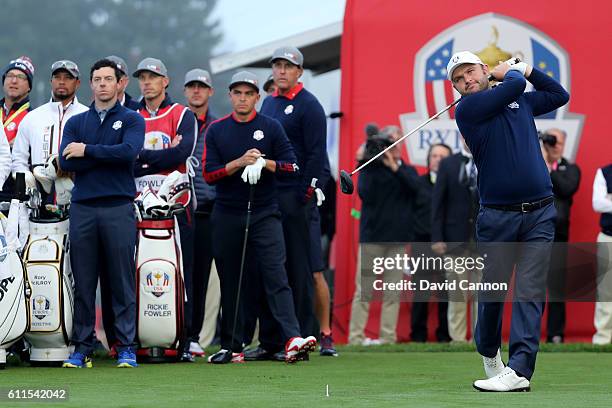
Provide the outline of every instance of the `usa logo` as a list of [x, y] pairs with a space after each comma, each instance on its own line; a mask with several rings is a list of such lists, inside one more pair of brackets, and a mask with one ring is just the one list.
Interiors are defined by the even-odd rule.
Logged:
[[146, 284], [143, 291], [151, 293], [156, 297], [160, 297], [166, 293], [170, 292], [171, 288], [171, 280], [170, 276], [166, 273], [161, 271], [150, 272], [146, 277]]
[[[571, 94], [571, 77], [570, 60], [566, 51], [551, 37], [522, 21], [495, 13], [486, 13], [457, 23], [434, 37], [416, 53], [413, 77], [413, 86], [416, 112], [400, 114], [400, 120], [403, 130], [407, 133], [460, 97], [447, 79], [446, 66], [451, 56], [458, 51], [471, 51], [492, 69], [500, 61], [505, 61], [512, 57], [517, 57], [557, 80]], [[407, 138], [407, 147], [412, 163], [426, 166], [426, 155], [431, 144], [445, 143], [458, 152], [461, 145], [460, 134], [454, 119], [454, 107], [411, 136]], [[536, 118], [536, 125], [539, 131], [555, 127], [565, 131], [567, 135], [564, 156], [573, 161], [577, 151], [584, 119], [583, 115], [568, 112], [568, 104], [554, 111]], [[529, 82], [526, 91], [534, 90]]]
[[153, 131], [145, 134], [145, 139], [144, 148], [151, 150], [161, 150], [166, 149], [170, 147], [171, 141], [170, 137], [166, 134], [162, 132], [158, 131]]
[[118, 120], [114, 122], [112, 126], [113, 129], [116, 130], [120, 129], [122, 126], [122, 121]]
[[264, 138], [264, 134], [263, 131], [259, 130], [256, 130], [253, 135], [253, 138], [258, 141], [262, 140]]
[[284, 113], [287, 115], [291, 114], [294, 110], [294, 106], [293, 105], [289, 105], [285, 108]]

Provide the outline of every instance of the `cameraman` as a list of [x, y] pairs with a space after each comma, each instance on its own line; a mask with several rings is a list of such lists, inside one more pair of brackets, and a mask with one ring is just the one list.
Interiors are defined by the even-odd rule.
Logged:
[[[542, 153], [549, 171], [553, 186], [554, 202], [557, 211], [557, 215], [554, 242], [568, 242], [569, 236], [569, 226], [570, 210], [572, 203], [572, 198], [579, 186], [581, 173], [577, 165], [569, 162], [566, 158], [562, 157], [567, 134], [562, 130], [553, 128], [540, 135], [542, 143]], [[548, 281], [549, 299], [553, 300], [548, 302], [547, 343], [562, 343], [564, 339], [565, 317], [565, 303], [563, 299], [565, 290], [567, 251], [558, 249], [552, 251]]]
[[[380, 252], [380, 256], [391, 257], [404, 252], [404, 245], [389, 246], [389, 243], [410, 242], [413, 238], [413, 218], [412, 211], [414, 196], [410, 187], [412, 179], [417, 177], [416, 170], [401, 159], [401, 144], [399, 144], [375, 161], [365, 170], [358, 175], [358, 192], [362, 202], [360, 225], [360, 243], [382, 243], [372, 249]], [[369, 303], [361, 299], [361, 250], [358, 258], [355, 281], [356, 286], [352, 304], [349, 338], [349, 344], [368, 344], [370, 340], [365, 338], [364, 332], [369, 312]], [[399, 310], [399, 302], [392, 293], [384, 293], [381, 317], [380, 340], [374, 342], [396, 342], [396, 327]], [[401, 137], [401, 130], [395, 126], [386, 126], [378, 135], [368, 131], [368, 138], [364, 147], [361, 151], [361, 164]], [[395, 275], [385, 271], [384, 281], [389, 282], [399, 282], [402, 278], [402, 271], [395, 271]]]

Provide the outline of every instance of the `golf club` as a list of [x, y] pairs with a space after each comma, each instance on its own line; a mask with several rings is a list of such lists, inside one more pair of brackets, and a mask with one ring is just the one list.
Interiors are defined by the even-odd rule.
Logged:
[[[429, 123], [447, 111], [461, 100], [461, 98], [459, 98], [438, 112], [409, 132], [381, 151], [369, 160], [361, 165], [350, 173], [344, 170], [340, 170], [340, 181], [342, 194], [352, 194], [354, 190], [354, 185], [351, 177], [363, 169], [382, 155], [400, 143], [406, 138], [422, 128]], [[519, 58], [512, 58], [505, 62], [511, 65], [521, 62]], [[495, 80], [492, 74], [488, 76], [489, 81]]]
[[[247, 207], [247, 215], [246, 217], [244, 237], [242, 250], [240, 266], [238, 286], [236, 298], [236, 302], [233, 323], [231, 339], [233, 345], [234, 339], [239, 307], [244, 267], [245, 264], [246, 250], [248, 238], [249, 227], [252, 209], [251, 208], [254, 196], [254, 190], [255, 185], [251, 184], [249, 188], [249, 197]], [[241, 344], [243, 339], [240, 339]]]

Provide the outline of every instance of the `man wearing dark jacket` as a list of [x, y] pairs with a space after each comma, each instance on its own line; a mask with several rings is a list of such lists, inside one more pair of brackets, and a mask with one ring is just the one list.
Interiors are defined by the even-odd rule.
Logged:
[[[431, 249], [431, 226], [432, 194], [437, 178], [440, 161], [452, 154], [452, 150], [446, 144], [435, 144], [430, 146], [427, 158], [428, 173], [416, 178], [412, 178], [411, 188], [416, 197], [414, 204], [415, 223], [414, 221], [415, 235], [413, 249], [413, 256], [433, 256]], [[425, 292], [415, 292], [413, 300], [411, 318], [411, 340], [417, 342], [427, 342], [427, 332], [428, 309], [432, 292], [429, 290]], [[439, 290], [436, 294], [439, 300], [437, 304], [438, 310], [438, 326], [436, 332], [436, 338], [438, 342], [449, 342], [446, 293]], [[430, 281], [443, 281], [441, 270], [419, 270], [413, 275], [413, 279], [419, 280], [425, 278]]]
[[[401, 144], [382, 155], [380, 160], [373, 162], [365, 171], [360, 173], [358, 181], [358, 192], [362, 202], [360, 225], [360, 244], [366, 244], [379, 257], [393, 257], [399, 253], [404, 253], [404, 246], [390, 245], [388, 244], [411, 242], [414, 237], [412, 208], [415, 195], [411, 187], [412, 179], [417, 177], [416, 169], [401, 160]], [[361, 272], [361, 249], [358, 256], [355, 282], [356, 286], [353, 298], [349, 334], [349, 344], [368, 344], [364, 332], [369, 313], [369, 301], [362, 296], [362, 280], [366, 282]], [[388, 290], [384, 295], [381, 317], [380, 342], [396, 342], [396, 327], [399, 309], [399, 303]], [[398, 282], [401, 278], [401, 272], [385, 271], [384, 282]]]
[[[559, 129], [548, 129], [542, 139], [542, 151], [553, 185], [554, 202], [557, 212], [554, 242], [569, 242], [569, 222], [571, 206], [573, 202], [572, 198], [579, 186], [581, 174], [578, 166], [570, 162], [562, 156], [566, 138], [565, 132]], [[548, 305], [547, 336], [547, 342], [562, 343], [564, 339], [565, 320], [566, 322], [564, 295], [565, 290], [567, 251], [560, 248], [557, 250], [553, 250], [548, 277], [549, 300]]]
[[[475, 239], [475, 220], [479, 209], [477, 185], [477, 170], [471, 154], [464, 145], [462, 151], [442, 160], [439, 167], [432, 195], [432, 233], [432, 250], [436, 255], [459, 256], [471, 256], [475, 251], [471, 244]], [[467, 333], [467, 304], [471, 303], [472, 317], [471, 321], [472, 333], [476, 322], [476, 302], [471, 302], [470, 295], [464, 291], [456, 292], [449, 293], [448, 314], [448, 329], [450, 338], [454, 341], [466, 341]], [[461, 279], [477, 280], [476, 271], [446, 270], [446, 277], [450, 281]], [[454, 243], [450, 248], [448, 243]]]

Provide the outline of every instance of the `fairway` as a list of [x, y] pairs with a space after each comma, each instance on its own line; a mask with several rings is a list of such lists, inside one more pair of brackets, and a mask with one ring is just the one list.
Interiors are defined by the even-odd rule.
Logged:
[[[341, 356], [337, 358], [324, 358], [314, 354], [309, 361], [294, 365], [272, 362], [256, 362], [218, 366], [207, 365], [202, 358], [195, 364], [142, 365], [136, 369], [116, 369], [113, 360], [105, 358], [94, 359], [94, 369], [74, 369], [32, 368], [12, 365], [0, 374], [2, 388], [13, 386], [38, 388], [69, 387], [69, 402], [64, 404], [55, 403], [44, 406], [90, 407], [285, 407], [458, 407], [488, 407], [502, 403], [504, 407], [548, 407], [571, 406], [610, 407], [610, 373], [612, 369], [612, 352], [541, 352], [538, 356], [537, 370], [533, 380], [531, 393], [507, 394], [483, 394], [472, 390], [471, 382], [483, 375], [480, 357], [472, 351], [444, 352], [404, 351], [418, 348], [399, 345], [386, 349], [340, 348]], [[0, 400], [0, 406], [32, 406], [24, 403], [9, 404]]]

